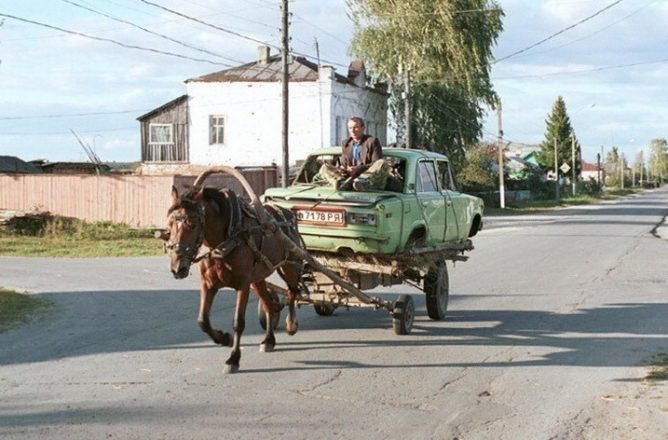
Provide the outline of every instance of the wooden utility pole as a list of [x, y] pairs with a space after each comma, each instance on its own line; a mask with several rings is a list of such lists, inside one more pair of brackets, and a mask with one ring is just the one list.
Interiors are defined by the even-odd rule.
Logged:
[[559, 179], [558, 158], [557, 144], [557, 140], [555, 137], [554, 142], [554, 159], [555, 181], [555, 192], [556, 200], [558, 203], [560, 199], [559, 192]]
[[288, 85], [289, 81], [288, 68], [288, 40], [288, 0], [282, 0], [282, 24], [281, 28], [282, 34], [282, 77], [281, 81], [282, 87], [282, 160], [281, 175], [282, 187], [285, 188], [289, 185], [289, 148], [288, 144], [289, 130], [289, 94]]
[[404, 79], [405, 83], [405, 101], [404, 99], [405, 107], [405, 128], [406, 132], [405, 137], [405, 148], [412, 148], [411, 120], [410, 89], [410, 70], [406, 67]]
[[574, 133], [571, 133], [572, 147], [572, 196], [575, 197], [576, 193], [576, 173], [575, 146], [575, 137]]
[[504, 176], [504, 157], [503, 151], [504, 147], [503, 142], [502, 114], [502, 108], [501, 101], [499, 98], [497, 101], [497, 111], [498, 133], [497, 143], [498, 155], [499, 177], [499, 182], [500, 208], [505, 209], [505, 199]]

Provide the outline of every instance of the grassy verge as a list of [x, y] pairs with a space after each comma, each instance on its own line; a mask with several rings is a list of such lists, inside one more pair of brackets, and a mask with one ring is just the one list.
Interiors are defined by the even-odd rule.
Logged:
[[639, 189], [626, 189], [624, 190], [614, 190], [596, 195], [581, 195], [565, 197], [560, 198], [559, 203], [555, 199], [543, 200], [531, 200], [507, 204], [505, 209], [493, 207], [485, 207], [485, 214], [494, 216], [505, 215], [514, 215], [544, 213], [557, 208], [582, 205], [595, 204], [608, 200], [613, 200], [623, 196], [643, 191]]
[[52, 308], [52, 303], [45, 299], [19, 293], [2, 288], [0, 288], [0, 333], [16, 327], [21, 324], [45, 315]]
[[51, 216], [46, 213], [22, 217], [16, 217], [0, 228], [0, 256], [67, 257], [110, 257], [133, 256], [149, 256], [162, 254], [162, 242], [153, 237], [153, 230], [138, 230], [122, 225], [105, 222], [87, 223], [76, 219]]

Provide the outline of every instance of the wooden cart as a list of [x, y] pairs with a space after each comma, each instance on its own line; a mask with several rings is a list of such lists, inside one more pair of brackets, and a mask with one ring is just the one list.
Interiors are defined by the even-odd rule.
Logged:
[[[469, 258], [463, 253], [473, 249], [472, 241], [466, 240], [457, 244], [442, 245], [437, 247], [421, 247], [390, 255], [357, 255], [347, 256], [329, 252], [300, 250], [300, 254], [307, 264], [307, 272], [303, 279], [305, 291], [299, 298], [298, 303], [313, 305], [317, 314], [323, 316], [331, 315], [338, 307], [367, 307], [386, 310], [391, 313], [394, 331], [398, 335], [408, 335], [411, 331], [415, 315], [414, 301], [409, 294], [400, 294], [395, 302], [368, 295], [364, 291], [380, 286], [389, 286], [408, 283], [420, 288], [426, 294], [426, 304], [428, 316], [434, 320], [444, 319], [447, 308], [449, 295], [449, 282], [446, 261], [465, 261]], [[274, 297], [279, 311], [284, 303], [285, 289], [272, 283], [268, 283], [269, 289]], [[264, 312], [258, 307], [258, 315], [263, 328], [266, 324]]]

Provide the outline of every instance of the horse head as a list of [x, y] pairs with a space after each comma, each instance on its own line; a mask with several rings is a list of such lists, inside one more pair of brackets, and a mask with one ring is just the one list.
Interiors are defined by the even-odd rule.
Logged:
[[168, 209], [167, 232], [158, 236], [165, 241], [165, 246], [170, 258], [170, 270], [175, 278], [182, 279], [189, 275], [190, 267], [196, 259], [198, 251], [204, 240], [205, 224], [205, 206], [201, 202], [203, 189], [196, 187], [182, 198], [173, 185], [172, 190], [173, 205]]

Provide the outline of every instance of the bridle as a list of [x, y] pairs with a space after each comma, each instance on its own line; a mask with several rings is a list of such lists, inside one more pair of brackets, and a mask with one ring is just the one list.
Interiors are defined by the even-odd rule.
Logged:
[[[170, 237], [164, 246], [168, 253], [176, 255], [178, 257], [184, 258], [191, 264], [199, 260], [197, 253], [204, 240], [205, 230], [205, 207], [201, 204], [197, 204], [197, 212], [196, 216], [197, 224], [197, 238], [193, 243], [187, 246], [182, 245], [179, 241], [174, 240]], [[183, 208], [186, 213], [178, 215], [173, 211], [168, 217], [177, 223], [177, 230], [183, 227], [184, 224], [192, 218], [188, 213], [186, 208]]]

